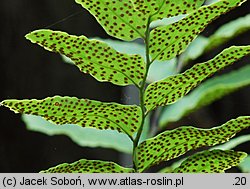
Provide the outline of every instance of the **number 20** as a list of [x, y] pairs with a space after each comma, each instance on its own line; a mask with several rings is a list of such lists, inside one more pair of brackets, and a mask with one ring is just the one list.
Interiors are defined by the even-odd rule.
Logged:
[[246, 185], [246, 177], [235, 177], [236, 182], [235, 183], [234, 185]]

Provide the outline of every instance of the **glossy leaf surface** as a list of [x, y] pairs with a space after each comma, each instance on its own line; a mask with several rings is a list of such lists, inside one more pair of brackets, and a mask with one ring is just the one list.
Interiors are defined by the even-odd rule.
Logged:
[[219, 46], [220, 45], [225, 43], [231, 39], [245, 32], [250, 30], [250, 14], [247, 15], [243, 17], [241, 17], [230, 22], [222, 26], [212, 35], [208, 38], [209, 42], [209, 45], [207, 45], [205, 51], [208, 51], [213, 49]]
[[250, 85], [250, 79], [249, 75], [250, 71], [250, 65], [247, 65], [236, 71], [231, 71], [233, 72], [220, 76], [214, 77], [203, 83], [186, 96], [185, 96], [180, 100], [175, 103], [165, 107], [159, 121], [159, 125], [164, 128], [169, 123], [177, 121], [181, 119], [185, 116], [205, 106], [206, 106], [223, 97], [242, 88]]
[[243, 152], [227, 151], [218, 150], [215, 150], [211, 151], [204, 151], [191, 156], [184, 161], [180, 166], [174, 170], [174, 173], [223, 173], [228, 169], [234, 166], [237, 166], [247, 155], [247, 154]]
[[16, 113], [21, 113], [41, 116], [47, 120], [59, 125], [66, 124], [75, 124], [84, 127], [93, 127], [101, 130], [105, 130], [109, 129], [124, 133], [131, 137], [137, 130], [140, 124], [141, 118], [141, 111], [139, 107], [134, 105], [122, 105], [115, 103], [104, 103], [92, 100], [84, 99], [79, 99], [75, 97], [64, 97], [57, 96], [53, 97], [49, 97], [45, 99], [41, 100], [31, 99], [33, 100], [4, 100], [1, 104], [9, 108]]
[[249, 155], [243, 160], [245, 161], [241, 162], [241, 165], [240, 163], [239, 167], [243, 173], [250, 173], [250, 155]]
[[184, 52], [181, 57], [184, 65], [188, 63], [188, 62], [196, 59], [204, 53], [205, 53], [219, 46], [240, 35], [241, 34], [246, 32], [250, 30], [250, 14], [247, 15], [243, 17], [241, 17], [223, 25], [217, 30], [216, 30], [214, 34], [208, 37], [200, 36], [197, 37]]
[[[70, 138], [74, 142], [78, 145], [84, 147], [90, 147], [95, 148], [93, 147], [108, 148], [113, 149], [123, 153], [132, 154], [133, 150], [133, 143], [126, 134], [117, 132], [112, 130], [99, 130], [94, 128], [82, 127], [72, 124], [65, 124], [59, 127], [56, 125], [46, 120], [39, 116], [29, 115], [24, 114], [21, 119], [26, 123], [26, 128], [31, 131], [43, 133], [50, 136], [60, 135], [64, 135]], [[145, 121], [140, 141], [144, 141], [148, 138], [149, 122], [148, 116]]]
[[[215, 146], [209, 149], [210, 150], [231, 150], [239, 145], [250, 141], [250, 135], [243, 135], [239, 136], [229, 140], [228, 142], [218, 145]], [[171, 166], [166, 167], [159, 171], [159, 172], [164, 173], [169, 173], [174, 171], [172, 170], [174, 170], [181, 165], [181, 163], [185, 161], [186, 158], [182, 158], [184, 159], [179, 159], [179, 160], [174, 162]], [[240, 168], [242, 163], [243, 164], [246, 160], [248, 158], [245, 158], [243, 162], [239, 164], [239, 166]]]
[[32, 115], [23, 115], [22, 118], [26, 125], [26, 128], [31, 131], [43, 133], [50, 136], [64, 135], [70, 138], [74, 142], [78, 145], [84, 147], [93, 147], [91, 148], [97, 147], [113, 149], [125, 153], [130, 154], [132, 151], [133, 143], [126, 134], [122, 133], [118, 133], [112, 130], [101, 130], [93, 128], [84, 127], [80, 127], [76, 125], [72, 124], [65, 124], [61, 126], [56, 125], [46, 120], [41, 117]]
[[38, 30], [30, 33], [26, 35], [26, 38], [30, 40], [30, 41], [39, 45], [50, 51], [59, 53], [64, 55], [71, 59], [74, 63], [82, 72], [90, 74], [99, 81], [108, 81], [121, 86], [132, 84], [139, 85], [143, 78], [145, 73], [144, 62], [143, 58], [139, 55], [129, 55], [118, 52], [109, 46], [105, 43], [97, 40], [90, 40], [84, 36], [79, 36], [70, 35], [64, 32], [48, 30]]
[[166, 18], [159, 20], [154, 21], [150, 24], [150, 28], [156, 28], [156, 27], [169, 25], [179, 21], [180, 20], [187, 16], [188, 15], [177, 15], [179, 16], [169, 17], [171, 18]]
[[213, 59], [201, 64], [197, 64], [188, 70], [181, 74], [175, 75], [154, 83], [148, 86], [145, 93], [145, 105], [148, 111], [152, 110], [158, 106], [164, 106], [175, 102], [187, 94], [191, 90], [207, 78], [218, 71], [230, 65], [245, 56], [250, 54], [250, 46], [234, 46], [225, 50]]
[[199, 35], [188, 47], [180, 56], [182, 63], [183, 66], [187, 65], [190, 61], [196, 60], [198, 57], [202, 56], [203, 52], [204, 54], [205, 52], [206, 47], [210, 45], [209, 39], [208, 38], [201, 35]]
[[178, 157], [184, 154], [190, 150], [205, 146], [213, 146], [227, 141], [231, 138], [237, 133], [243, 129], [250, 127], [250, 116], [243, 116], [231, 120], [227, 122], [221, 126], [210, 129], [200, 129], [188, 126], [178, 128], [170, 131], [166, 131], [156, 136], [141, 143], [137, 149], [136, 155], [138, 162], [137, 166], [139, 171], [142, 172], [146, 169], [150, 167], [163, 161], [167, 161]]
[[223, 144], [212, 147], [211, 149], [227, 150], [230, 150], [236, 148], [237, 146], [247, 142], [250, 142], [250, 134], [246, 134], [248, 135], [241, 135], [232, 139], [229, 141]]

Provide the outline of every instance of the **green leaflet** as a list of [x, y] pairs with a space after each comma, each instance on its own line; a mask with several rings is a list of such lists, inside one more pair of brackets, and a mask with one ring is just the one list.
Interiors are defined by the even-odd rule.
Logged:
[[[22, 115], [22, 119], [25, 123], [28, 130], [43, 133], [50, 136], [59, 135], [64, 135], [70, 138], [74, 142], [79, 145], [83, 147], [93, 147], [110, 148], [118, 151], [123, 153], [132, 154], [133, 150], [133, 143], [126, 134], [122, 133], [118, 133], [113, 130], [99, 130], [94, 128], [82, 127], [72, 124], [65, 124], [59, 127], [56, 125], [45, 120], [41, 116], [27, 115]], [[143, 141], [148, 138], [149, 122], [149, 115], [144, 123], [142, 134], [140, 140]]]
[[250, 79], [249, 75], [250, 71], [250, 65], [247, 65], [236, 71], [232, 71], [232, 72], [224, 75], [209, 79], [209, 80], [203, 83], [191, 92], [189, 95], [185, 96], [177, 102], [168, 106], [164, 109], [162, 114], [160, 117], [159, 123], [160, 127], [166, 127], [170, 122], [174, 122], [179, 120], [190, 113], [195, 111], [205, 106], [210, 104], [226, 95], [227, 95], [246, 86], [250, 85]]
[[171, 59], [177, 55], [183, 52], [198, 34], [201, 33], [210, 22], [234, 8], [246, 1], [247, 0], [234, 0], [230, 1], [220, 1], [208, 6], [204, 6], [193, 12], [189, 15], [183, 19], [171, 25], [160, 27], [155, 29], [151, 31], [150, 49], [150, 53], [153, 60], [157, 59], [162, 60], [166, 60]]
[[191, 156], [184, 161], [181, 165], [181, 166], [175, 169], [173, 173], [224, 173], [224, 171], [234, 166], [237, 166], [247, 155], [247, 154], [243, 152], [227, 151], [218, 150], [214, 150], [212, 151], [204, 151]]
[[134, 10], [133, 6], [130, 0], [121, 0], [123, 1], [117, 0], [75, 0], [75, 2], [79, 4], [90, 12], [97, 20], [102, 26], [108, 34], [112, 36], [120, 39], [129, 41], [137, 38], [144, 37], [147, 23], [147, 19], [145, 15], [138, 11]]
[[109, 129], [124, 133], [128, 135], [132, 138], [132, 136], [137, 130], [140, 125], [141, 117], [141, 111], [139, 107], [134, 105], [122, 105], [115, 103], [104, 103], [92, 100], [84, 99], [78, 99], [75, 97], [64, 97], [56, 96], [54, 97], [49, 97], [45, 99], [41, 100], [4, 100], [2, 104], [17, 113], [21, 113], [41, 116], [42, 117], [56, 124], [62, 125], [63, 124], [75, 124], [84, 127], [93, 127], [101, 130], [105, 130]]
[[188, 62], [196, 59], [204, 53], [209, 51], [219, 46], [220, 45], [224, 44], [233, 38], [234, 38], [243, 33], [250, 30], [250, 14], [247, 15], [243, 17], [241, 17], [230, 22], [225, 24], [218, 29], [214, 34], [209, 37], [199, 36], [195, 39], [181, 56], [183, 64], [185, 64]]
[[115, 49], [117, 51], [121, 53], [132, 55], [137, 54], [146, 59], [145, 50], [145, 46], [142, 44], [135, 41], [136, 42], [129, 42], [123, 41], [112, 39], [94, 38], [97, 40], [98, 40], [102, 41], [106, 43], [111, 47]]
[[[110, 46], [110, 47], [123, 54], [136, 55], [134, 54], [140, 55], [144, 58], [146, 58], [145, 52], [145, 48], [144, 45], [136, 42], [130, 42], [122, 41], [111, 39], [95, 38], [93, 38], [89, 40], [94, 40], [101, 41], [105, 43]], [[72, 60], [63, 55], [63, 60], [67, 63], [73, 64]]]
[[89, 160], [83, 159], [81, 160], [80, 160], [70, 164], [66, 163], [61, 164], [57, 166], [44, 171], [41, 171], [41, 173], [130, 173], [134, 172], [134, 170], [130, 168], [125, 168], [118, 165], [116, 163], [103, 161], [95, 160]]
[[160, 61], [156, 61], [150, 66], [147, 78], [147, 82], [150, 83], [155, 82], [170, 76], [175, 75], [176, 72], [177, 60], [178, 59], [174, 58], [173, 59], [161, 62]]
[[244, 144], [242, 143], [250, 142], [250, 134], [246, 135], [242, 135], [234, 138], [227, 142], [223, 144], [219, 145], [216, 146], [211, 148], [212, 149], [228, 150], [230, 150], [238, 146], [239, 145]]
[[250, 173], [250, 155], [248, 155], [244, 160], [239, 166], [239, 167], [243, 173]]
[[[215, 147], [210, 148], [210, 150], [230, 150], [238, 146], [239, 145], [244, 143], [250, 141], [250, 133], [249, 135], [245, 135], [239, 136], [229, 140], [229, 141], [223, 144], [214, 146]], [[164, 173], [168, 173], [173, 172], [173, 170], [180, 166], [183, 161], [188, 158], [184, 158], [177, 161], [176, 161], [171, 165], [167, 167], [166, 167], [159, 171], [159, 172]], [[245, 162], [247, 158], [239, 165], [240, 166]]]
[[180, 56], [180, 58], [182, 62], [183, 67], [189, 63], [191, 61], [195, 60], [199, 57], [205, 53], [205, 48], [210, 45], [211, 45], [208, 38], [201, 35], [199, 35], [188, 47]]
[[177, 0], [179, 1], [173, 0], [132, 0], [133, 4], [134, 4], [135, 8], [144, 14], [151, 17], [151, 21], [157, 20], [160, 19], [167, 18], [180, 15], [181, 14], [186, 14], [191, 12], [195, 10], [201, 6], [204, 2], [206, 0], [195, 0], [197, 1], [191, 0]]
[[209, 45], [207, 45], [205, 51], [208, 51], [213, 49], [235, 37], [245, 32], [250, 30], [250, 14], [247, 15], [243, 17], [241, 17], [230, 22], [226, 24], [221, 27], [212, 35], [208, 38], [209, 42]]
[[179, 21], [180, 20], [187, 16], [188, 15], [177, 15], [179, 16], [169, 17], [171, 18], [166, 18], [159, 20], [154, 21], [150, 24], [150, 28], [156, 28], [156, 27], [169, 25]]
[[76, 36], [70, 35], [64, 32], [47, 30], [38, 30], [30, 33], [26, 35], [26, 38], [30, 40], [31, 42], [36, 43], [43, 47], [47, 50], [59, 53], [64, 55], [71, 59], [80, 70], [85, 73], [89, 73], [99, 81], [108, 81], [121, 86], [132, 84], [139, 85], [140, 81], [142, 81], [145, 73], [144, 62], [143, 58], [139, 55], [129, 55], [120, 53], [116, 51], [103, 42], [96, 40], [90, 40], [83, 36], [78, 37]]
[[184, 73], [169, 77], [163, 80], [150, 84], [146, 90], [145, 95], [145, 104], [147, 111], [152, 110], [158, 106], [164, 106], [175, 102], [187, 94], [191, 90], [208, 77], [227, 66], [247, 55], [250, 54], [250, 46], [233, 46], [227, 49], [226, 49], [214, 58], [204, 63], [194, 65], [192, 68], [184, 72]]
[[[173, 57], [173, 59], [166, 61], [156, 61], [150, 66], [147, 78], [147, 82], [149, 83], [154, 82], [174, 74], [176, 70], [177, 59]], [[95, 38], [97, 40], [98, 40], [102, 41], [106, 43], [117, 51], [122, 53], [131, 54], [136, 54], [140, 55], [146, 59], [145, 51], [145, 47], [141, 44], [134, 42], [125, 42], [116, 40]], [[63, 55], [63, 61], [67, 63], [74, 64], [70, 59]]]
[[64, 135], [70, 138], [74, 142], [79, 145], [83, 147], [90, 147], [94, 148], [95, 147], [108, 148], [116, 150], [124, 153], [131, 154], [132, 152], [133, 143], [126, 134], [122, 133], [118, 133], [113, 130], [100, 130], [93, 128], [84, 127], [84, 128], [71, 124], [67, 124], [60, 126], [60, 127], [54, 124], [47, 121], [41, 117], [32, 115], [22, 115], [22, 119], [25, 123], [27, 129], [33, 131], [43, 133], [50, 136], [60, 135]]
[[200, 129], [188, 126], [178, 128], [170, 131], [166, 131], [160, 134], [153, 138], [147, 140], [141, 143], [138, 147], [136, 151], [136, 157], [138, 161], [137, 168], [141, 172], [150, 167], [163, 161], [167, 161], [178, 157], [184, 154], [188, 151], [199, 147], [208, 146], [213, 146], [217, 144], [226, 142], [231, 138], [237, 133], [243, 129], [250, 127], [250, 116], [243, 116], [231, 120], [227, 122], [221, 126], [210, 129]]

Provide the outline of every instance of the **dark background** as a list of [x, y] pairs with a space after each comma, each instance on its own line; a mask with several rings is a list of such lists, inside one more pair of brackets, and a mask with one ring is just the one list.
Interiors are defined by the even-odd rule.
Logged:
[[[9, 98], [15, 98], [19, 99], [30, 98], [36, 98], [40, 99], [48, 96], [61, 95], [76, 96], [80, 98], [88, 98], [107, 102], [111, 101], [120, 102], [123, 97], [122, 92], [123, 88], [107, 83], [100, 83], [86, 74], [80, 73], [76, 67], [63, 63], [60, 56], [49, 52], [25, 40], [24, 35], [36, 29], [47, 28], [65, 31], [71, 34], [81, 35], [82, 34], [88, 37], [93, 37], [98, 36], [104, 38], [108, 38], [104, 31], [90, 14], [78, 5], [74, 3], [74, 0], [48, 0], [44, 1], [24, 0], [1, 0], [0, 13], [0, 21], [1, 25], [0, 36], [0, 80], [1, 84], [0, 93], [0, 101]], [[82, 158], [109, 160], [119, 163], [121, 155], [112, 150], [102, 149], [83, 148], [78, 146], [66, 137], [62, 136], [49, 137], [43, 134], [27, 131], [24, 124], [21, 120], [19, 114], [15, 114], [7, 109], [2, 107], [0, 109], [0, 172], [36, 172], [58, 164], [64, 162], [72, 162]], [[209, 127], [219, 125], [230, 119], [242, 115], [249, 115], [250, 111], [249, 86], [214, 103], [208, 107], [204, 108], [182, 120], [179, 124], [191, 124], [201, 127]], [[249, 1], [241, 7], [233, 11], [217, 20], [206, 29], [203, 34], [207, 36], [213, 33], [218, 27], [227, 22], [238, 17], [246, 15], [250, 12], [250, 3]], [[243, 45], [250, 44], [250, 32], [246, 32], [223, 46], [208, 54], [200, 58], [199, 62], [212, 57], [226, 47], [233, 45]], [[249, 56], [230, 68], [225, 70], [224, 72], [237, 68], [245, 64], [249, 63]], [[249, 143], [239, 146], [239, 150], [243, 150], [250, 153]]]

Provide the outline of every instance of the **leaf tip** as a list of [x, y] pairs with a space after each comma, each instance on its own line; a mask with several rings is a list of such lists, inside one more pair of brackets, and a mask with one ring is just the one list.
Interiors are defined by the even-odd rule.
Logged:
[[29, 33], [24, 36], [26, 39], [30, 39], [28, 38], [30, 37], [31, 33]]
[[0, 107], [3, 106], [7, 108], [8, 108], [15, 113], [21, 113], [19, 112], [15, 109], [15, 103], [16, 105], [15, 100], [11, 99], [7, 99], [9, 100], [5, 100], [1, 102], [0, 103]]
[[0, 103], [0, 107], [3, 106], [7, 106], [7, 100], [2, 101]]
[[249, 155], [247, 153], [243, 152], [238, 152], [238, 153], [240, 156], [241, 161], [242, 161]]
[[49, 32], [51, 32], [51, 30], [45, 29], [37, 29], [39, 30], [35, 30], [25, 35], [25, 38], [31, 41], [31, 42], [36, 41], [34, 40], [40, 37], [43, 37], [44, 35], [45, 34]]
[[31, 39], [35, 36], [36, 32], [37, 34], [39, 30], [35, 30], [35, 31], [30, 32], [25, 35], [25, 38], [29, 40], [33, 40]]

